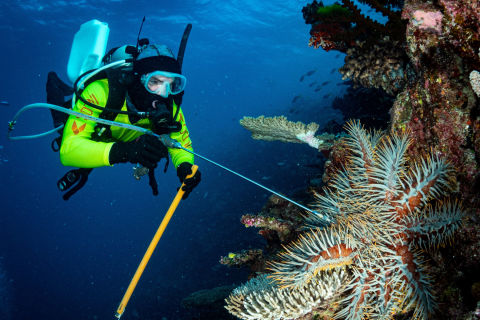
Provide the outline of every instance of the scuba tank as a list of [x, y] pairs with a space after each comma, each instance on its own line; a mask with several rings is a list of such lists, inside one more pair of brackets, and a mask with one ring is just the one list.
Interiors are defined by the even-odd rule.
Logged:
[[108, 24], [95, 19], [94, 19], [82, 24], [80, 28], [76, 33], [74, 37], [67, 67], [67, 73], [68, 77], [73, 84], [79, 76], [90, 70], [98, 68], [100, 66], [106, 50], [109, 34], [109, 29]]

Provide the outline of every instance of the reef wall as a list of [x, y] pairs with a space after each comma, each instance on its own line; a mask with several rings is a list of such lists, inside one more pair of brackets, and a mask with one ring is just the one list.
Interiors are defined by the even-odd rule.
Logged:
[[[373, 115], [384, 110], [386, 114], [376, 119], [386, 119], [389, 138], [374, 132], [368, 133], [359, 125], [349, 125], [349, 136], [336, 135], [336, 142], [328, 144], [328, 160], [324, 170], [323, 181], [329, 188], [310, 187], [318, 197], [315, 205], [320, 217], [305, 216], [283, 200], [272, 197], [259, 215], [244, 216], [241, 223], [261, 229], [259, 233], [267, 239], [268, 246], [259, 260], [243, 253], [253, 272], [268, 273], [262, 278], [256, 278], [234, 291], [227, 301], [227, 309], [241, 319], [310, 319], [335, 316], [341, 319], [363, 319], [366, 315], [388, 319], [473, 319], [480, 316], [480, 254], [480, 174], [480, 0], [405, 0], [358, 0], [371, 9], [363, 12], [351, 0], [342, 0], [327, 7], [317, 0], [305, 6], [302, 11], [306, 23], [311, 25], [309, 46], [346, 53], [345, 64], [340, 70], [344, 79], [354, 83], [349, 99], [354, 100], [359, 88], [380, 90], [391, 97], [389, 110], [362, 105], [363, 115]], [[359, 118], [358, 109], [348, 107], [348, 100], [335, 102], [346, 118]], [[288, 131], [294, 142], [311, 142], [314, 132], [305, 139], [297, 137], [298, 132]], [[377, 22], [368, 15], [369, 10], [383, 15], [387, 23]], [[269, 129], [269, 140], [286, 135]], [[440, 194], [450, 197], [450, 202], [436, 200]], [[309, 301], [304, 301], [297, 296], [308, 291]], [[321, 287], [322, 280], [331, 287]]]

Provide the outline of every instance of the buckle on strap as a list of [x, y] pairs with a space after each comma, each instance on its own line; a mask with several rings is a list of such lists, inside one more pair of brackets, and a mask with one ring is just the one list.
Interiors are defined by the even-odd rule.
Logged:
[[93, 169], [91, 168], [80, 168], [78, 169], [74, 169], [67, 172], [62, 178], [57, 181], [57, 188], [63, 192], [67, 192], [61, 197], [65, 200], [67, 200], [85, 185], [88, 179], [88, 176]]

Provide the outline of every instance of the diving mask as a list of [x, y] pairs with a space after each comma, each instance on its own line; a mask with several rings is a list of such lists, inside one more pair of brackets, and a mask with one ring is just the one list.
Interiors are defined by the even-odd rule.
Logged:
[[146, 90], [151, 93], [159, 95], [164, 98], [166, 98], [171, 94], [175, 95], [183, 91], [185, 87], [186, 83], [186, 79], [183, 75], [175, 73], [163, 71], [155, 71], [150, 73], [142, 75], [140, 79]]

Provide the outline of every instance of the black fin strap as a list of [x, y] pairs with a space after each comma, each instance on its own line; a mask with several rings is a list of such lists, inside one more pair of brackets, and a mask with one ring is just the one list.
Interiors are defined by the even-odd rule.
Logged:
[[156, 196], [159, 194], [158, 190], [158, 186], [154, 173], [154, 168], [150, 168], [148, 172], [149, 180], [149, 184], [152, 190], [154, 196]]
[[68, 191], [61, 197], [66, 201], [68, 199], [85, 185], [88, 179], [88, 175], [90, 174], [93, 169], [91, 168], [82, 168], [76, 169], [71, 170], [64, 175], [57, 183], [57, 187], [58, 187], [60, 191]]

